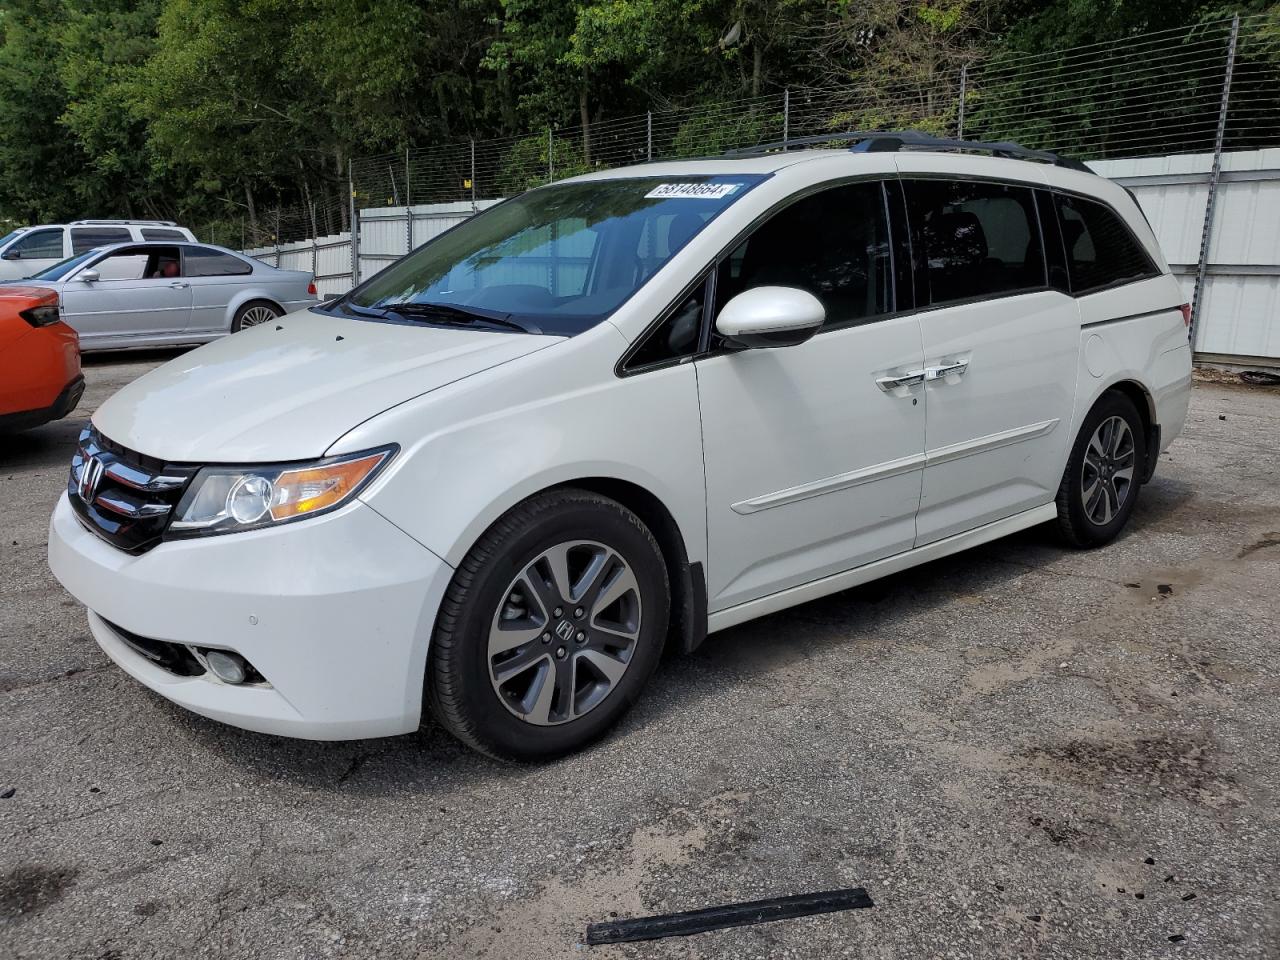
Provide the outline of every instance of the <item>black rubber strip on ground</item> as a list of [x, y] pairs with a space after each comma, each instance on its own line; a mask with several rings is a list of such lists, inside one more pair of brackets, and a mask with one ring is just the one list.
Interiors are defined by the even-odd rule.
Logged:
[[717, 929], [755, 924], [852, 909], [873, 907], [874, 903], [863, 887], [809, 893], [720, 906], [678, 913], [588, 924], [585, 942], [589, 945], [596, 945], [647, 940], [695, 934]]

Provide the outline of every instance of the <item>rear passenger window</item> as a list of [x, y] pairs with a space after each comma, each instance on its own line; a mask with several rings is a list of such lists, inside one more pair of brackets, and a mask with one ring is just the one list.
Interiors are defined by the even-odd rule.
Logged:
[[71, 231], [73, 254], [83, 253], [96, 247], [122, 242], [127, 242], [134, 239], [127, 228], [98, 227], [73, 227]]
[[187, 240], [186, 236], [180, 231], [175, 229], [157, 228], [142, 228], [142, 236], [144, 240]]
[[1159, 275], [1159, 271], [1148, 254], [1119, 216], [1103, 204], [1076, 197], [1057, 195], [1056, 201], [1066, 254], [1072, 293], [1076, 294]]
[[922, 180], [906, 182], [907, 205], [913, 232], [913, 252], [917, 277], [923, 276], [921, 304], [939, 304], [1040, 289], [1047, 285], [1042, 242], [1032, 188], [977, 181]]
[[891, 262], [883, 189], [878, 181], [831, 188], [801, 199], [771, 217], [721, 263], [716, 294], [717, 311], [735, 295], [749, 288], [775, 285], [797, 287], [811, 292], [824, 304], [828, 325], [863, 321], [888, 313], [892, 308]]
[[185, 247], [184, 277], [205, 277], [250, 274], [253, 268], [250, 264], [228, 253], [209, 248], [199, 247]]

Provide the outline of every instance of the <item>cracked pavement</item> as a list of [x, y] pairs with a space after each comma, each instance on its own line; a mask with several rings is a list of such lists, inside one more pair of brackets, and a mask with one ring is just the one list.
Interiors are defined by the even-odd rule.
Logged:
[[[1280, 956], [1280, 674], [1276, 661], [1280, 596], [1280, 389], [1198, 382], [1185, 435], [1168, 451], [1122, 539], [1100, 552], [1066, 551], [1042, 528], [715, 635], [694, 657], [667, 659], [620, 730], [586, 753], [546, 766], [501, 766], [462, 748], [431, 724], [413, 736], [340, 744], [306, 743], [247, 733], [190, 715], [141, 687], [109, 663], [89, 637], [82, 610], [58, 587], [45, 565], [46, 524], [83, 419], [112, 391], [172, 353], [89, 359], [87, 396], [71, 418], [0, 442], [0, 870], [0, 956], [18, 958], [571, 957], [1142, 957], [1259, 958]], [[866, 886], [875, 908], [646, 943], [587, 948], [580, 943], [587, 922], [856, 885]]]

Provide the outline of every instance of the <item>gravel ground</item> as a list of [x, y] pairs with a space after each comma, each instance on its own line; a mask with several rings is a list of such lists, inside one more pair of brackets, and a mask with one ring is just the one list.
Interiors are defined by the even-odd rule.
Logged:
[[[1164, 458], [1124, 537], [1100, 552], [1066, 552], [1042, 528], [713, 636], [696, 656], [666, 661], [621, 730], [587, 753], [543, 767], [500, 766], [463, 749], [432, 725], [411, 736], [343, 744], [297, 743], [222, 727], [173, 707], [114, 668], [89, 637], [82, 610], [59, 588], [45, 565], [46, 524], [79, 428], [96, 403], [167, 355], [91, 361], [84, 405], [70, 418], [0, 443], [0, 956], [17, 958], [312, 957], [876, 957], [1280, 957], [1280, 678], [1276, 660], [1280, 594], [1280, 390], [1198, 383], [1187, 431]], [[586, 922], [853, 885], [866, 886], [875, 908], [640, 944], [587, 948], [580, 943]]]

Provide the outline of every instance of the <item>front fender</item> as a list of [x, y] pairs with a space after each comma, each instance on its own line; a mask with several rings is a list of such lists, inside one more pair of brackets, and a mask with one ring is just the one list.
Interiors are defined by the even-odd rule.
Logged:
[[403, 450], [391, 466], [361, 498], [451, 565], [457, 566], [485, 529], [518, 502], [546, 488], [591, 478], [607, 478], [637, 485], [659, 499], [675, 521], [690, 561], [705, 563], [707, 549], [701, 430], [695, 370], [686, 364], [619, 379], [612, 368], [627, 344], [608, 323], [564, 343], [483, 372], [392, 409], [355, 429], [331, 448], [332, 454], [397, 442]]

